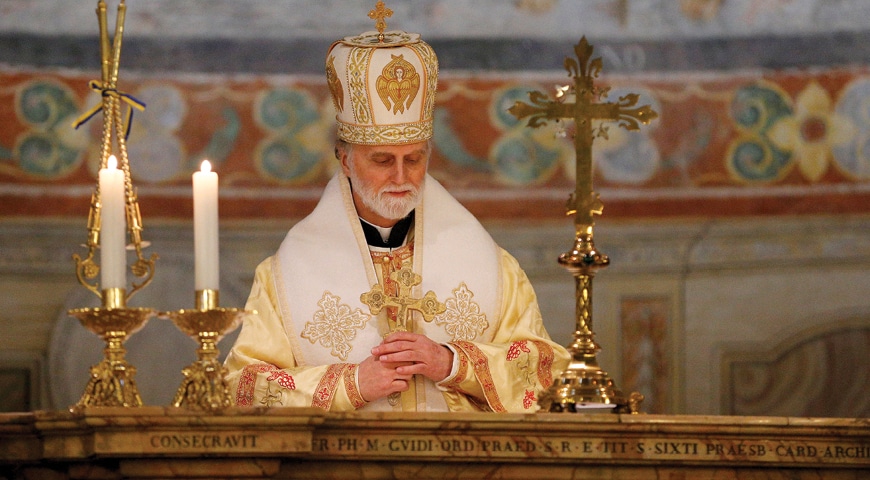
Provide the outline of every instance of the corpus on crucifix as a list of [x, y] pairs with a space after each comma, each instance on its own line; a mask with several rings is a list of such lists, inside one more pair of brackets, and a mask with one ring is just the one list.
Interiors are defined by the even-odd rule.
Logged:
[[[572, 250], [559, 256], [559, 263], [576, 277], [576, 326], [573, 343], [568, 348], [573, 360], [561, 377], [539, 401], [542, 409], [552, 411], [578, 411], [589, 408], [608, 408], [635, 413], [643, 396], [636, 392], [626, 399], [607, 374], [598, 365], [596, 354], [600, 347], [594, 340], [592, 328], [592, 280], [597, 270], [609, 265], [609, 258], [595, 249], [593, 238], [593, 216], [602, 214], [603, 206], [598, 194], [592, 189], [592, 144], [595, 137], [607, 135], [607, 126], [592, 127], [593, 121], [617, 121], [618, 125], [628, 130], [638, 130], [640, 123], [647, 124], [659, 115], [647, 105], [636, 106], [640, 95], [630, 94], [621, 97], [615, 102], [595, 102], [607, 95], [609, 89], [594, 86], [594, 79], [601, 72], [602, 62], [600, 58], [592, 58], [593, 49], [584, 36], [574, 48], [577, 59], [565, 58], [565, 68], [573, 78], [574, 84], [561, 91], [562, 97], [552, 101], [543, 93], [534, 91], [529, 93], [531, 104], [516, 102], [508, 111], [519, 119], [529, 117], [527, 125], [533, 128], [541, 127], [550, 120], [573, 119], [575, 124], [574, 142], [576, 157], [576, 186], [567, 203], [567, 215], [574, 215], [576, 237]], [[565, 91], [573, 92], [574, 103], [566, 101]]]

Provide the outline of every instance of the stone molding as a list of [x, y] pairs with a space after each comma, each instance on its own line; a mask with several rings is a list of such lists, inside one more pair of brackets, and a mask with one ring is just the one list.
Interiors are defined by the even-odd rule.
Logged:
[[[870, 262], [870, 216], [845, 216], [829, 217], [813, 216], [746, 219], [617, 222], [599, 221], [595, 228], [596, 247], [611, 257], [611, 264], [605, 271], [613, 274], [647, 272], [674, 273], [723, 269], [805, 267], [813, 265], [854, 264]], [[0, 221], [0, 274], [74, 272], [71, 253], [86, 253], [78, 244], [85, 240], [86, 230], [82, 222], [31, 219], [26, 221]], [[517, 258], [530, 276], [561, 272], [555, 259], [573, 245], [573, 228], [570, 220], [560, 223], [552, 222], [530, 225], [493, 222], [484, 224], [497, 242]], [[283, 238], [291, 222], [234, 222], [221, 230], [222, 250], [235, 253], [259, 251], [263, 258], [271, 254]], [[179, 222], [163, 223], [157, 221], [146, 224], [145, 236], [152, 242], [155, 253], [192, 256], [192, 228]]]
[[[631, 467], [636, 479], [652, 473], [688, 471], [690, 476], [704, 472], [726, 480], [764, 471], [765, 478], [808, 478], [812, 475], [857, 479], [870, 465], [870, 426], [863, 419], [846, 419], [588, 414], [387, 413], [328, 413], [312, 408], [232, 408], [218, 414], [201, 414], [177, 408], [142, 407], [138, 408], [93, 408], [72, 412], [40, 412], [0, 415], [0, 469], [26, 474], [54, 472], [58, 478], [94, 478], [115, 471], [127, 478], [152, 478], [170, 476], [177, 478], [468, 478], [469, 473], [486, 471], [515, 479], [520, 472], [548, 473], [547, 478], [571, 478], [578, 468], [593, 472]], [[778, 468], [792, 472], [777, 477]]]

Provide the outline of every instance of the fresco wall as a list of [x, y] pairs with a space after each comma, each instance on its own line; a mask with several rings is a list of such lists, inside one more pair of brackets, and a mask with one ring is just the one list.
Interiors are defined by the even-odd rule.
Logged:
[[[442, 56], [432, 172], [475, 213], [485, 218], [559, 218], [574, 180], [570, 125], [530, 130], [505, 111], [533, 89], [552, 95], [571, 79], [560, 66], [582, 34], [587, 36], [605, 62], [599, 85], [612, 88], [607, 102], [629, 92], [641, 94], [640, 104], [650, 104], [661, 116], [637, 134], [610, 125], [609, 136], [595, 142], [595, 185], [613, 218], [849, 213], [867, 213], [870, 197], [870, 76], [865, 26], [856, 16], [868, 8], [861, 2], [727, 2], [535, 1], [466, 3], [448, 0], [435, 2], [395, 2], [392, 26], [420, 30]], [[185, 217], [190, 215], [189, 175], [204, 158], [214, 162], [221, 176], [222, 214], [228, 218], [304, 216], [335, 167], [332, 150], [333, 112], [322, 79], [322, 58], [335, 31], [350, 32], [370, 28], [365, 1], [341, 16], [328, 16], [329, 2], [315, 7], [299, 2], [190, 2], [130, 2], [120, 88], [149, 105], [134, 118], [129, 145], [133, 173], [147, 217]], [[77, 116], [99, 101], [87, 84], [97, 75], [96, 21], [90, 8], [71, 8], [62, 1], [6, 3], [2, 12], [0, 91], [0, 215], [81, 216], [87, 210], [88, 187], [94, 185], [100, 115], [78, 131], [69, 127]], [[46, 34], [55, 27], [67, 35]], [[315, 20], [325, 26], [312, 32]], [[237, 39], [228, 49], [225, 37]], [[475, 23], [485, 13], [490, 21]]]
[[[651, 104], [661, 117], [637, 133], [611, 126], [608, 137], [595, 140], [596, 188], [603, 193], [608, 216], [624, 217], [868, 212], [870, 195], [870, 74], [864, 68], [754, 75], [725, 73], [712, 76], [607, 77], [601, 83], [611, 87], [612, 100], [628, 92], [641, 94], [640, 104]], [[222, 213], [226, 218], [262, 218], [294, 216], [309, 210], [336, 166], [332, 151], [333, 107], [319, 79], [292, 76], [237, 79], [168, 77], [156, 78], [130, 74], [123, 78], [123, 89], [148, 105], [144, 112], [135, 114], [128, 145], [133, 177], [148, 217], [190, 216], [190, 175], [204, 158], [210, 160], [221, 175]], [[529, 90], [546, 91], [565, 79], [553, 74], [504, 79], [489, 75], [458, 76], [447, 73], [439, 84], [433, 174], [479, 215], [486, 217], [559, 217], [562, 200], [573, 187], [574, 155], [569, 126], [532, 129], [505, 111], [516, 101], [527, 101]], [[99, 102], [99, 94], [88, 91], [88, 76], [79, 73], [11, 70], [0, 70], [0, 119], [0, 215], [84, 215], [97, 167], [101, 117], [75, 131], [70, 125], [86, 109]]]

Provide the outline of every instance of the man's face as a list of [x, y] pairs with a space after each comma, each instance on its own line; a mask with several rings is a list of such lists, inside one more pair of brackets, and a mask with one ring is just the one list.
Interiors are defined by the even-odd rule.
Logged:
[[359, 216], [370, 223], [383, 227], [390, 227], [410, 213], [418, 204], [420, 200], [430, 152], [427, 141], [404, 145], [387, 145], [383, 146], [353, 145], [349, 154], [342, 155], [341, 163], [343, 172], [351, 180], [354, 202]]

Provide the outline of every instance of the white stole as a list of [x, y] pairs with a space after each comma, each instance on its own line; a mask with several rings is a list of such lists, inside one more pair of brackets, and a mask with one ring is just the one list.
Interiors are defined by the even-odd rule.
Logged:
[[[385, 310], [377, 317], [372, 317], [368, 306], [361, 302], [360, 295], [371, 290], [378, 280], [354, 205], [347, 178], [339, 171], [327, 185], [320, 201], [313, 212], [289, 231], [276, 254], [278, 268], [273, 269], [285, 328], [300, 366], [348, 362], [360, 363], [370, 355], [370, 349], [381, 342], [388, 329]], [[433, 178], [426, 174], [422, 203], [415, 211], [414, 271], [422, 276], [422, 284], [414, 288], [413, 295], [417, 298], [432, 289], [441, 303], [453, 298], [463, 285], [473, 294], [472, 300], [486, 317], [487, 327], [470, 341], [488, 342], [497, 323], [501, 297], [499, 250], [496, 244], [478, 221]], [[330, 327], [341, 330], [342, 349], [325, 340], [314, 342], [300, 335], [309, 323], [323, 322], [324, 317], [330, 319]], [[444, 318], [426, 323], [415, 310], [412, 331], [423, 334], [437, 342], [445, 343], [455, 340], [445, 329]], [[418, 393], [418, 409], [446, 410], [442, 394], [427, 380], [424, 394]], [[394, 409], [383, 399], [365, 406], [372, 409]]]

